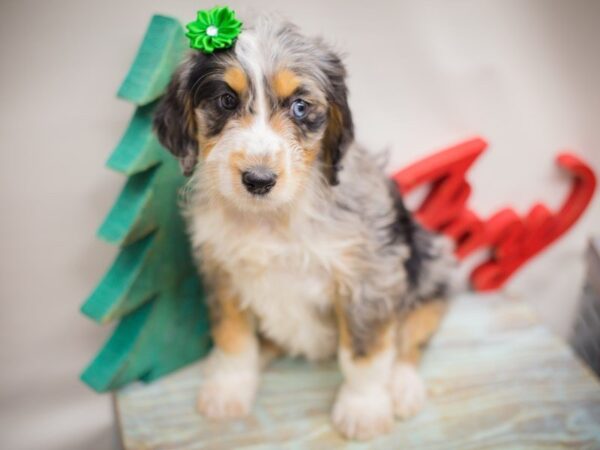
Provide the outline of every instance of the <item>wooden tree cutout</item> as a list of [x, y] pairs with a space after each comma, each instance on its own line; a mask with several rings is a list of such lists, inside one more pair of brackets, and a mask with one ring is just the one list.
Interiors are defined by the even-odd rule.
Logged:
[[192, 259], [183, 221], [178, 208], [178, 192], [184, 181], [177, 162], [158, 142], [152, 131], [152, 114], [157, 100], [164, 90], [186, 47], [183, 29], [175, 19], [154, 15], [133, 64], [117, 95], [135, 104], [136, 110], [121, 140], [107, 162], [108, 167], [129, 176], [128, 181], [98, 233], [101, 238], [122, 248], [112, 266], [82, 307], [82, 313], [101, 323], [120, 320], [113, 334], [82, 375], [82, 380], [97, 391], [112, 390], [137, 379], [151, 381], [201, 357], [209, 348], [208, 320], [204, 300], [204, 293]]

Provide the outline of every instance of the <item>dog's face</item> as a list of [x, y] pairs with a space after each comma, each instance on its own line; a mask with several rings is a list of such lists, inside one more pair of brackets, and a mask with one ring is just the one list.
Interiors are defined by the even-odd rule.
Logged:
[[291, 203], [305, 188], [315, 173], [323, 174], [328, 183], [335, 184], [341, 158], [353, 138], [352, 118], [348, 107], [344, 68], [339, 58], [319, 40], [304, 37], [292, 26], [265, 19], [252, 28], [241, 33], [234, 47], [208, 55], [198, 52], [191, 53], [176, 73], [156, 112], [155, 126], [160, 142], [179, 158], [185, 175], [191, 174], [197, 166], [204, 187], [239, 208], [249, 210], [263, 210]]

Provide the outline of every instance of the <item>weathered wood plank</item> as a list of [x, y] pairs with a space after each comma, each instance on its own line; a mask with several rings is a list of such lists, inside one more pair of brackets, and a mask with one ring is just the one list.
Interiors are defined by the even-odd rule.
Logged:
[[337, 385], [342, 380], [335, 363], [312, 366], [302, 361], [279, 360], [265, 373], [256, 405], [251, 416], [244, 420], [225, 422], [209, 422], [194, 411], [195, 396], [201, 382], [200, 368], [198, 364], [149, 385], [135, 384], [124, 389], [115, 396], [125, 449], [267, 449], [271, 448], [318, 449], [344, 448], [351, 449], [490, 449], [525, 448], [600, 448], [600, 385], [589, 369], [581, 364], [566, 345], [541, 326], [523, 303], [498, 296], [469, 296], [456, 299], [441, 330], [432, 343], [423, 362], [423, 373], [430, 388], [430, 400], [425, 410], [413, 420], [397, 423], [392, 433], [369, 443], [346, 442], [330, 426], [329, 413]]

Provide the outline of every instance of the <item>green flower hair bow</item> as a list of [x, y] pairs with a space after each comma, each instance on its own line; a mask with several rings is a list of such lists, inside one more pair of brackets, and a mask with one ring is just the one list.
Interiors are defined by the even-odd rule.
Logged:
[[231, 47], [233, 43], [241, 31], [242, 23], [235, 16], [235, 12], [228, 7], [216, 7], [210, 10], [201, 10], [197, 12], [197, 19], [187, 24], [186, 27], [188, 31], [186, 35], [190, 40], [190, 47], [201, 51], [207, 54], [211, 54], [217, 49], [223, 49]]

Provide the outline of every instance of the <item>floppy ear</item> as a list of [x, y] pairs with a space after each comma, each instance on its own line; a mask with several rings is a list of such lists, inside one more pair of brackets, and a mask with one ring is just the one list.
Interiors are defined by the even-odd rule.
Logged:
[[173, 76], [165, 94], [159, 102], [154, 117], [153, 125], [160, 143], [178, 158], [184, 175], [188, 176], [192, 174], [198, 158], [198, 144], [196, 138], [196, 125], [193, 113], [192, 98], [185, 87], [187, 83], [184, 82], [182, 71], [178, 70]]
[[353, 122], [348, 103], [348, 92], [345, 80], [346, 76], [346, 70], [340, 58], [331, 51], [327, 56], [325, 63], [325, 73], [328, 79], [327, 95], [329, 103], [329, 107], [327, 127], [322, 142], [322, 155], [330, 184], [335, 185], [339, 184], [338, 173], [342, 167], [340, 162], [354, 138]]

